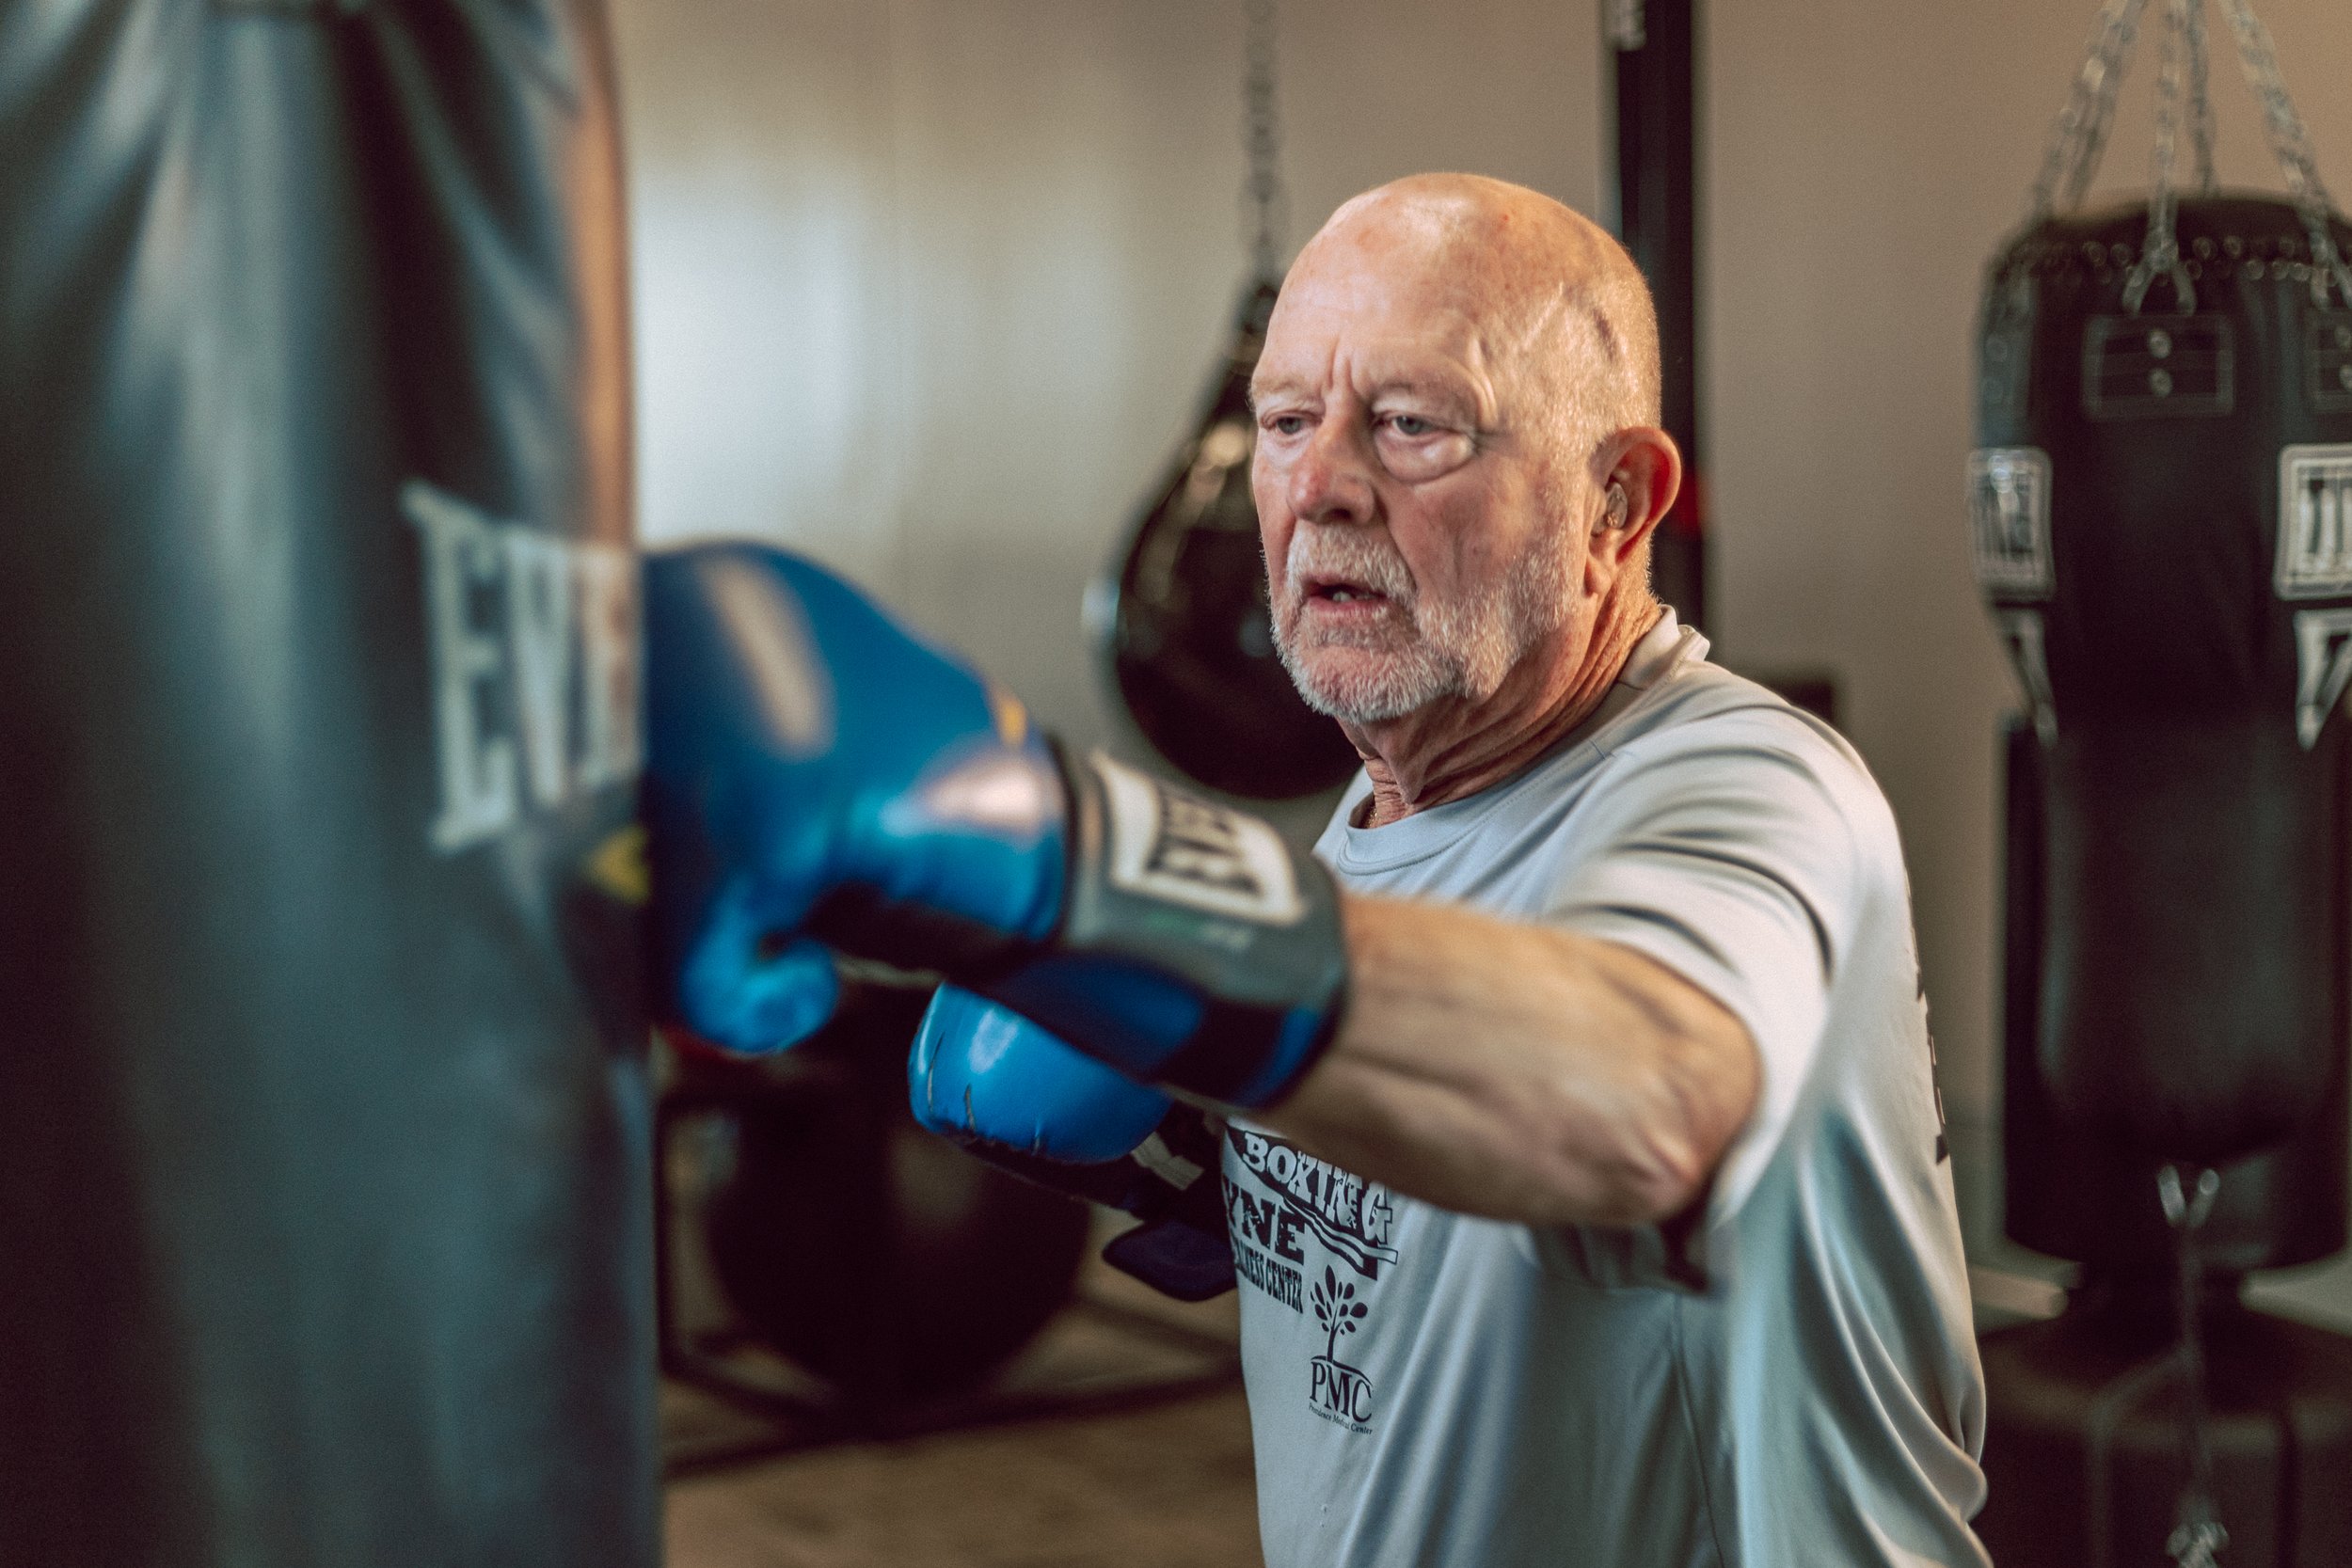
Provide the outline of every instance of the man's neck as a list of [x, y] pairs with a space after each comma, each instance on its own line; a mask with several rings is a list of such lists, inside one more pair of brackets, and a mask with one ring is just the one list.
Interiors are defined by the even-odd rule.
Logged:
[[1645, 593], [1636, 604], [1604, 602], [1581, 650], [1564, 640], [1534, 650], [1512, 670], [1495, 694], [1475, 703], [1457, 697], [1438, 700], [1393, 720], [1342, 727], [1360, 754], [1373, 785], [1369, 815], [1361, 826], [1380, 827], [1433, 807], [1469, 797], [1517, 775], [1585, 721], [1599, 705], [1639, 642], [1663, 614], [1662, 607]]

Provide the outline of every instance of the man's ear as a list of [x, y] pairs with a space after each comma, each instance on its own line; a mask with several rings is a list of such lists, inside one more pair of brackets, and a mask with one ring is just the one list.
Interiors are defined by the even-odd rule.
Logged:
[[[1660, 427], [1643, 426], [1622, 429], [1604, 441], [1596, 454], [1597, 479], [1602, 489], [1603, 504], [1588, 547], [1588, 570], [1599, 570], [1611, 580], [1642, 555], [1651, 533], [1672, 506], [1680, 487], [1682, 467], [1679, 452], [1671, 436]], [[1608, 586], [1604, 580], [1591, 585], [1597, 592]]]

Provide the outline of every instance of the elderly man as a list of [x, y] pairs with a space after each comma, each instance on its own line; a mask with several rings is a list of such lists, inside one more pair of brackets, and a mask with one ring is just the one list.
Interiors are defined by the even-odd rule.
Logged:
[[[1111, 1066], [1116, 1077], [1036, 1030], [973, 1027], [918, 1057], [917, 1092], [977, 1136], [1051, 1154], [1136, 1143], [1168, 1101], [1134, 1080], [1216, 1107], [1269, 1564], [1975, 1564], [1981, 1392], [1896, 827], [1864, 765], [1834, 732], [1717, 666], [1647, 589], [1647, 540], [1679, 484], [1678, 454], [1657, 424], [1657, 332], [1644, 285], [1620, 248], [1585, 220], [1529, 190], [1446, 175], [1399, 182], [1343, 206], [1292, 268], [1255, 377], [1256, 489], [1279, 648], [1303, 694], [1344, 727], [1366, 764], [1316, 849], [1320, 863], [1287, 862], [1261, 824], [1177, 795], [1108, 761], [1055, 762], [1007, 701], [965, 674], [964, 707], [884, 765], [850, 718], [859, 691], [888, 681], [898, 719], [928, 705], [896, 647], [803, 572], [762, 577], [791, 603], [763, 611], [722, 562], [651, 583], [655, 827], [675, 873], [663, 924], [688, 1016], [743, 1045], [801, 1033], [830, 1003], [825, 943], [944, 970]], [[766, 731], [662, 692], [716, 670], [765, 692]], [[780, 830], [774, 806], [713, 807], [712, 780], [755, 802], [822, 801]], [[1182, 1164], [1151, 1139], [1136, 1158]]]

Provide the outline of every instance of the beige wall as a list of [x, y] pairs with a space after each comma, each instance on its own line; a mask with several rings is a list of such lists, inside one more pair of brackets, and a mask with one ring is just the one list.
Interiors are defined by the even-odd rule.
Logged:
[[[636, 231], [644, 529], [653, 539], [733, 531], [789, 539], [835, 562], [1008, 678], [1058, 726], [1087, 739], [1107, 730], [1078, 626], [1078, 600], [1193, 411], [1241, 279], [1241, 0], [619, 0]], [[1969, 439], [1970, 332], [1980, 265], [2022, 202], [2089, 27], [2091, 0], [1715, 0], [1707, 8], [1704, 311], [1715, 637], [1742, 666], [1828, 666], [1841, 678], [1847, 726], [1892, 797], [1908, 843], [1926, 971], [1955, 1121], [1980, 1129], [1993, 1103], [1994, 725], [2012, 698], [1968, 577], [1959, 478]], [[1343, 196], [1398, 172], [1455, 166], [1520, 180], [1597, 212], [1603, 154], [1597, 0], [1283, 0], [1280, 83], [1295, 242]], [[2352, 8], [2340, 0], [2262, 0], [2326, 169], [2352, 193], [2352, 95], [2325, 90], [2352, 73]], [[2225, 178], [2276, 188], [2243, 82], [2226, 54], [2216, 68]], [[2144, 178], [2154, 55], [2143, 42], [2106, 169], [2109, 186]]]
[[[1089, 740], [1107, 730], [1077, 619], [1085, 581], [1107, 559], [1196, 409], [1243, 283], [1242, 5], [1229, 0], [620, 0], [617, 10], [635, 230], [644, 529], [649, 539], [742, 531], [791, 540], [835, 563], [1004, 675], [1058, 727]], [[1486, 169], [1590, 207], [1598, 182], [1598, 24], [1577, 8], [1472, 0], [1295, 0], [1282, 7], [1282, 95], [1294, 244], [1345, 195], [1394, 175], [1437, 166]]]

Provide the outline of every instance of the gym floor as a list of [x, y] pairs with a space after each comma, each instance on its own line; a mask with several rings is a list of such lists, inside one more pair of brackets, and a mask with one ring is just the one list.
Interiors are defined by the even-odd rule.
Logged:
[[990, 1396], [997, 1419], [891, 1441], [839, 1443], [776, 1453], [799, 1440], [790, 1427], [680, 1382], [665, 1386], [663, 1417], [672, 1479], [667, 1490], [666, 1560], [670, 1568], [1260, 1568], [1248, 1417], [1233, 1365], [1234, 1297], [1188, 1307], [1164, 1302], [1098, 1264], [1090, 1264], [1074, 1305], [999, 1379]]
[[[1248, 1425], [1233, 1357], [1237, 1328], [1233, 1295], [1192, 1307], [1168, 1302], [1092, 1260], [1081, 1277], [1077, 1299], [996, 1382], [977, 1420], [919, 1436], [814, 1446], [803, 1432], [679, 1381], [664, 1388], [668, 1568], [1261, 1568]], [[2054, 1312], [2065, 1269], [2010, 1246], [1999, 1238], [1996, 1142], [1989, 1127], [1961, 1119], [1950, 1128], [1954, 1171], [1969, 1239], [1979, 1330]], [[2341, 1305], [2352, 1277], [2352, 1257], [2266, 1279], [2252, 1293], [2264, 1308], [2352, 1333]], [[693, 1319], [712, 1321], [709, 1280], [690, 1263], [683, 1281]], [[740, 1352], [729, 1363], [753, 1377], [777, 1378], [781, 1366]]]

